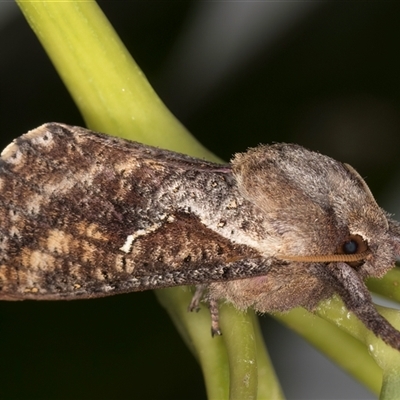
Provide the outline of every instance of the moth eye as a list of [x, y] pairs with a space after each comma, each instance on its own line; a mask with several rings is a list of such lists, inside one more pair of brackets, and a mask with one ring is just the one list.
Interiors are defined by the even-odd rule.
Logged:
[[[339, 246], [338, 251], [339, 254], [349, 255], [362, 253], [366, 252], [369, 248], [367, 242], [359, 235], [349, 235], [343, 243]], [[346, 263], [353, 268], [358, 268], [364, 264], [365, 260], [361, 260], [357, 261], [352, 261]]]
[[345, 254], [353, 254], [365, 252], [367, 249], [368, 251], [368, 246], [366, 242], [361, 236], [357, 235], [350, 235], [343, 244], [342, 244], [340, 253]]
[[348, 240], [350, 241], [346, 241], [343, 245], [343, 252], [346, 254], [352, 254], [356, 253], [358, 249], [358, 245], [356, 241], [352, 240]]

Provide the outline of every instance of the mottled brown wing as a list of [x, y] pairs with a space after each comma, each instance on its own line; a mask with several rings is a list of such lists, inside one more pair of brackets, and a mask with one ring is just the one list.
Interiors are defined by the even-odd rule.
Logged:
[[[17, 139], [2, 152], [0, 165], [0, 299], [19, 299], [23, 298], [52, 299], [94, 297], [123, 292], [178, 285], [193, 284], [251, 276], [265, 270], [258, 253], [248, 246], [237, 244], [205, 226], [187, 204], [204, 200], [208, 194], [194, 194], [188, 188], [190, 184], [209, 183], [221, 198], [209, 201], [222, 201], [223, 193], [234, 190], [235, 183], [228, 166], [209, 163], [186, 156], [94, 133], [85, 129], [58, 124], [46, 124]], [[203, 193], [200, 186], [195, 193]]]

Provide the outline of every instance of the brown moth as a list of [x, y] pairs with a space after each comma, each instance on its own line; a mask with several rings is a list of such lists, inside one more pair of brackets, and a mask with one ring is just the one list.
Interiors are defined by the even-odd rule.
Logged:
[[371, 330], [388, 344], [400, 351], [400, 334], [375, 309], [363, 279], [369, 277], [380, 277], [393, 267], [400, 250], [400, 224], [394, 221], [378, 206], [364, 181], [352, 167], [297, 145], [279, 144], [258, 147], [236, 155], [229, 165], [215, 164], [180, 154], [96, 133], [83, 128], [49, 122], [17, 139], [2, 151], [0, 165], [0, 300], [36, 299], [45, 300], [92, 298], [120, 293], [181, 285], [198, 286], [189, 309], [196, 309], [203, 296], [210, 305], [213, 333], [219, 333], [217, 300], [224, 299], [242, 310], [251, 307], [260, 312], [281, 312], [300, 306], [313, 311], [319, 302], [337, 293], [348, 308]]

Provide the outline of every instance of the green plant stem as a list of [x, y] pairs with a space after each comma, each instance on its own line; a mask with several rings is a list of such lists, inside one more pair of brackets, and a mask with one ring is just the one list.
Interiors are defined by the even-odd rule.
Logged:
[[260, 328], [259, 322], [257, 316], [253, 313], [250, 314], [253, 319], [253, 325], [256, 341], [257, 357], [258, 379], [258, 387], [257, 400], [268, 400], [272, 399], [277, 400], [281, 400], [285, 398], [271, 362]]
[[[331, 322], [363, 343], [368, 349], [370, 354], [377, 364], [383, 370], [383, 381], [386, 389], [386, 393], [392, 393], [396, 392], [400, 394], [400, 386], [398, 386], [400, 382], [395, 376], [400, 371], [400, 352], [385, 344], [382, 340], [377, 337], [358, 320], [353, 313], [349, 312], [344, 306], [341, 300], [335, 298], [326, 301], [318, 308], [317, 313], [325, 319]], [[398, 330], [400, 327], [400, 311], [384, 307], [376, 306], [377, 310]]]
[[400, 302], [400, 268], [396, 267], [386, 273], [384, 277], [380, 279], [372, 278], [368, 279], [367, 284], [368, 288], [372, 291], [376, 293], [384, 296], [390, 299], [395, 301]]
[[[231, 400], [240, 400], [253, 399], [257, 398], [258, 374], [257, 368], [256, 347], [255, 335], [253, 330], [252, 319], [249, 313], [244, 313], [237, 310], [231, 306], [225, 304], [220, 307], [220, 323], [227, 349], [229, 360], [231, 381], [230, 379], [230, 386]], [[235, 324], [231, 324], [232, 319], [236, 321]]]
[[287, 313], [274, 315], [275, 319], [281, 322], [299, 334], [333, 361], [361, 382], [373, 392], [378, 395], [382, 384], [382, 371], [376, 363], [371, 357], [365, 345], [335, 325], [301, 308], [296, 308]]
[[383, 380], [382, 389], [379, 398], [381, 400], [398, 400], [400, 397], [400, 373], [399, 368], [394, 368], [389, 370], [384, 373]]

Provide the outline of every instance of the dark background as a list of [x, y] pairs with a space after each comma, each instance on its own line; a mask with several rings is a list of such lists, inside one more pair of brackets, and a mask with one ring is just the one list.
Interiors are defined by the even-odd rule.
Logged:
[[[395, 2], [291, 3], [247, 2], [99, 2], [101, 7], [163, 101], [199, 140], [218, 155], [228, 160], [232, 154], [258, 144], [278, 141], [295, 142], [351, 164], [364, 176], [381, 203], [395, 213], [399, 198], [397, 155], [400, 142], [399, 73], [400, 5]], [[0, 303], [0, 397], [8, 399], [204, 399], [205, 395], [201, 371], [153, 294], [149, 291], [90, 301]], [[0, 148], [4, 147], [15, 137], [45, 122], [54, 121], [83, 126], [83, 120], [39, 43], [15, 5], [2, 3], [0, 10]], [[288, 398], [326, 399], [331, 398], [373, 398], [334, 367], [317, 364], [319, 356], [314, 352], [303, 353], [304, 346], [300, 340], [271, 319], [264, 317], [266, 339]]]

